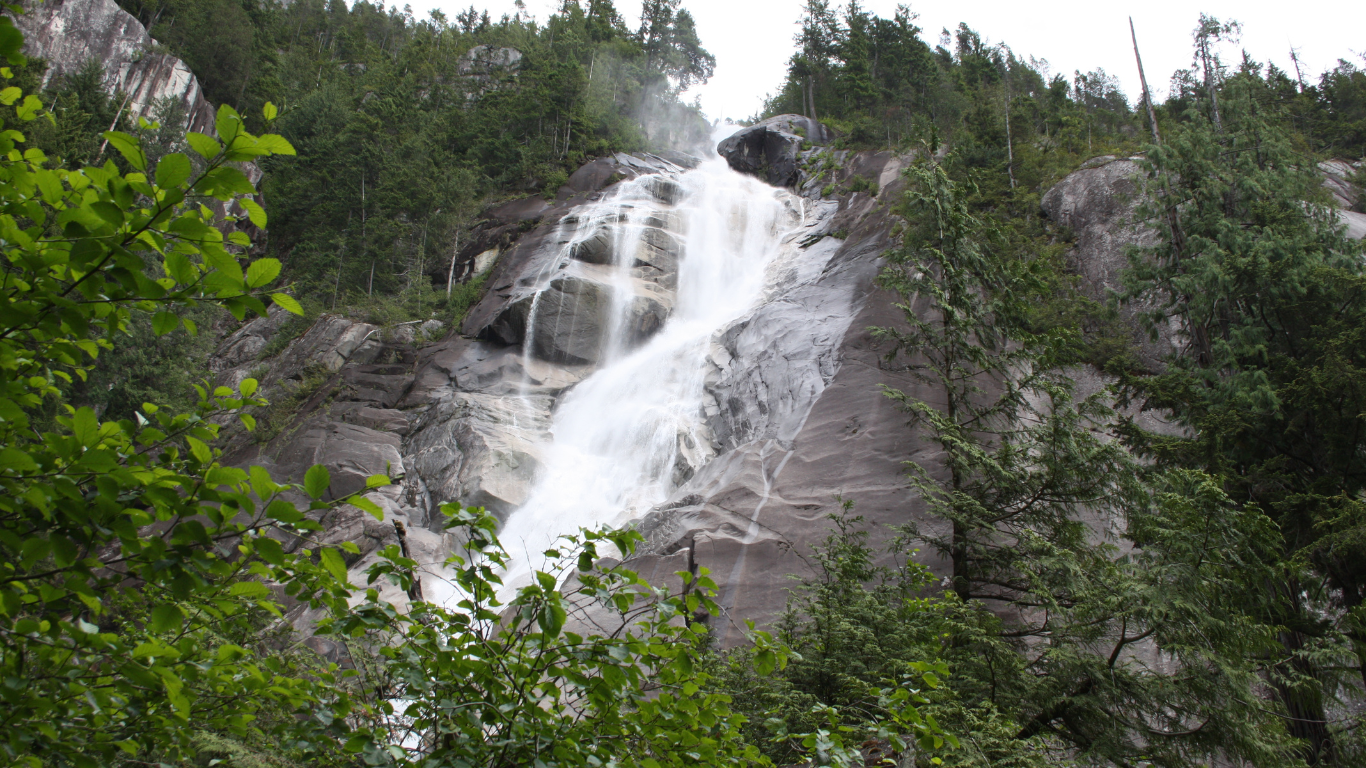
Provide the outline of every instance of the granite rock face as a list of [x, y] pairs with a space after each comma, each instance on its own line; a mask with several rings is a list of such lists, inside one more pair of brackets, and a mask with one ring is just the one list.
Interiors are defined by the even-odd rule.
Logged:
[[[15, 25], [25, 36], [24, 53], [48, 62], [41, 86], [46, 87], [52, 78], [75, 73], [92, 60], [100, 65], [104, 73], [103, 88], [108, 94], [125, 93], [128, 101], [121, 106], [127, 116], [154, 119], [157, 105], [169, 102], [183, 107], [184, 124], [169, 127], [175, 132], [195, 131], [215, 136], [216, 110], [205, 98], [199, 81], [182, 60], [168, 54], [137, 19], [119, 7], [115, 0], [47, 0], [25, 5], [25, 13], [14, 17]], [[263, 242], [263, 232], [247, 222], [246, 211], [234, 202], [227, 211], [222, 203], [210, 200], [209, 205], [219, 214], [230, 213], [242, 221], [229, 227], [246, 233], [255, 243]], [[264, 172], [253, 162], [233, 163], [256, 186], [261, 180]], [[258, 194], [254, 202], [264, 203]]]
[[27, 6], [25, 15], [16, 17], [16, 25], [25, 35], [25, 53], [45, 59], [48, 63], [43, 86], [54, 77], [74, 73], [91, 60], [99, 62], [105, 71], [105, 88], [109, 93], [120, 92], [128, 95], [127, 111], [130, 115], [151, 117], [150, 111], [157, 102], [169, 98], [183, 105], [188, 119], [184, 129], [213, 134], [215, 110], [204, 98], [197, 78], [181, 60], [160, 51], [160, 47], [138, 20], [120, 8], [114, 0], [47, 0]]
[[[658, 157], [619, 157], [584, 166], [597, 180], [536, 212], [536, 220], [499, 259], [488, 280], [488, 293], [466, 318], [463, 335], [418, 348], [392, 330], [325, 315], [271, 359], [262, 381], [272, 397], [323, 377], [325, 384], [303, 401], [291, 425], [266, 444], [241, 444], [234, 460], [266, 465], [282, 476], [299, 476], [311, 461], [329, 465], [339, 493], [356, 488], [369, 473], [403, 471], [402, 484], [370, 494], [388, 513], [382, 526], [355, 515], [338, 518], [336, 536], [362, 536], [367, 543], [353, 568], [363, 568], [379, 543], [396, 541], [401, 528], [410, 545], [441, 549], [440, 503], [479, 504], [503, 519], [525, 501], [545, 457], [554, 410], [561, 397], [596, 367], [612, 290], [629, 289], [621, 334], [644, 339], [668, 318], [685, 231], [674, 209], [682, 190], [674, 178], [685, 169]], [[856, 501], [858, 511], [877, 527], [899, 524], [918, 515], [902, 463], [926, 455], [879, 384], [915, 389], [908, 375], [885, 367], [867, 327], [896, 321], [889, 299], [873, 285], [893, 221], [874, 196], [861, 190], [804, 202], [801, 229], [790, 234], [783, 255], [769, 265], [763, 301], [711, 339], [702, 415], [711, 444], [680, 445], [672, 497], [637, 522], [650, 541], [630, 566], [643, 573], [709, 568], [723, 588], [721, 598], [730, 616], [766, 621], [784, 607], [790, 574], [803, 572], [807, 545], [820, 541], [841, 494]], [[244, 326], [220, 347], [222, 377], [236, 380], [261, 363], [250, 357], [271, 342], [281, 323], [274, 315]], [[890, 168], [885, 193], [896, 194], [901, 157], [861, 154], [844, 157], [854, 174], [877, 179]], [[602, 221], [592, 195], [624, 193], [634, 201], [622, 220]], [[737, 642], [742, 635], [722, 626], [723, 643]], [[585, 606], [579, 621], [607, 621]], [[616, 177], [617, 190], [595, 186]]]
[[[1056, 184], [1044, 194], [1040, 206], [1052, 222], [1071, 229], [1076, 241], [1068, 256], [1069, 263], [1082, 278], [1082, 291], [1091, 298], [1105, 303], [1111, 292], [1121, 289], [1120, 276], [1130, 263], [1127, 252], [1131, 246], [1147, 247], [1157, 244], [1158, 232], [1138, 219], [1138, 208], [1141, 201], [1137, 179], [1143, 175], [1136, 158], [1102, 156], [1091, 160]], [[1142, 365], [1155, 370], [1164, 357], [1174, 351], [1175, 330], [1154, 341], [1141, 326], [1137, 316], [1142, 308], [1125, 306], [1120, 308], [1121, 318], [1133, 328], [1132, 340], [1138, 347]]]
[[[1141, 191], [1138, 181], [1144, 174], [1136, 159], [1101, 156], [1092, 159], [1049, 189], [1041, 199], [1041, 207], [1050, 220], [1071, 230], [1076, 240], [1068, 255], [1069, 263], [1081, 276], [1083, 289], [1091, 299], [1106, 301], [1111, 293], [1121, 288], [1120, 276], [1129, 263], [1127, 252], [1131, 246], [1148, 247], [1158, 243], [1158, 231], [1138, 217]], [[1339, 207], [1338, 214], [1347, 228], [1349, 236], [1358, 239], [1366, 238], [1366, 215], [1345, 209], [1359, 201], [1361, 193], [1350, 180], [1354, 168], [1342, 160], [1319, 164], [1325, 183]], [[1133, 329], [1133, 340], [1138, 347], [1142, 363], [1153, 370], [1159, 367], [1161, 359], [1175, 350], [1181, 342], [1176, 327], [1171, 327], [1154, 341], [1136, 318], [1142, 307], [1126, 305], [1119, 308], [1120, 315]]]

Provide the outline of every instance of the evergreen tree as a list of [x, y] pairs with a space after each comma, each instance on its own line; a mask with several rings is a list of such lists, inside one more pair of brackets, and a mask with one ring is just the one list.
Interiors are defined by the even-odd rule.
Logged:
[[1191, 110], [1168, 144], [1149, 148], [1146, 165], [1153, 177], [1146, 210], [1162, 240], [1159, 246], [1136, 253], [1130, 279], [1130, 297], [1150, 304], [1153, 327], [1177, 328], [1187, 344], [1161, 373], [1131, 380], [1133, 394], [1150, 407], [1168, 409], [1189, 432], [1182, 436], [1140, 435], [1141, 442], [1162, 464], [1200, 468], [1217, 477], [1230, 496], [1244, 507], [1264, 510], [1278, 526], [1283, 544], [1268, 565], [1276, 574], [1263, 585], [1249, 584], [1250, 600], [1267, 605], [1266, 620], [1280, 627], [1280, 652], [1269, 676], [1290, 730], [1304, 742], [1304, 757], [1309, 763], [1353, 764], [1331, 725], [1329, 711], [1340, 698], [1358, 702], [1366, 670], [1362, 629], [1366, 592], [1366, 540], [1361, 501], [1366, 472], [1362, 414], [1366, 412], [1366, 360], [1362, 356], [1366, 311], [1360, 244], [1345, 239], [1335, 213], [1324, 202], [1319, 179], [1272, 112], [1252, 95], [1259, 83], [1240, 74], [1221, 90], [1222, 129], [1201, 110]]
[[[911, 465], [912, 481], [932, 516], [949, 522], [945, 533], [908, 527], [907, 536], [932, 545], [949, 563], [944, 657], [954, 670], [955, 707], [945, 709], [946, 722], [981, 721], [985, 733], [1008, 734], [1038, 757], [1055, 748], [1120, 767], [1145, 759], [1162, 766], [1196, 766], [1218, 757], [1237, 757], [1263, 767], [1288, 762], [1284, 727], [1257, 702], [1261, 658], [1272, 643], [1272, 629], [1245, 596], [1267, 577], [1272, 525], [1257, 509], [1232, 507], [1217, 484], [1201, 472], [1154, 474], [1142, 468], [1111, 435], [1118, 422], [1106, 390], [1082, 398], [1059, 363], [1067, 333], [1029, 333], [1027, 304], [1038, 289], [1040, 263], [1017, 262], [992, 251], [992, 231], [968, 211], [959, 191], [940, 166], [913, 166], [904, 214], [911, 223], [881, 282], [900, 296], [905, 325], [877, 331], [908, 359], [908, 371], [936, 394], [933, 403], [888, 389], [943, 458], [933, 466]], [[1014, 754], [999, 740], [982, 753]]]

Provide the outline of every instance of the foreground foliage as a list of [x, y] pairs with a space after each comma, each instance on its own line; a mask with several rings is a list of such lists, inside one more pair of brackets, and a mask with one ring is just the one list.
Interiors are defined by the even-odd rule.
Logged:
[[[372, 598], [350, 616], [323, 623], [319, 632], [373, 646], [379, 652], [359, 679], [358, 691], [375, 690], [374, 699], [345, 746], [372, 764], [388, 762], [427, 766], [568, 766], [771, 765], [747, 736], [746, 719], [704, 665], [710, 643], [709, 620], [721, 616], [714, 602], [716, 586], [704, 571], [675, 573], [676, 589], [652, 587], [627, 568], [595, 566], [600, 555], [611, 552], [630, 556], [641, 537], [634, 531], [590, 532], [562, 538], [560, 549], [548, 551], [549, 566], [504, 606], [496, 601], [500, 569], [508, 559], [493, 533], [498, 521], [490, 515], [448, 506], [445, 511], [467, 540], [463, 553], [451, 557], [455, 595], [450, 608], [423, 602], [404, 615]], [[858, 744], [868, 737], [883, 737], [899, 752], [936, 750], [948, 739], [931, 718], [922, 718], [920, 686], [937, 682], [928, 664], [920, 672], [869, 690], [874, 709], [819, 710], [809, 729], [782, 733], [791, 753], [819, 765], [853, 766], [858, 760]], [[737, 653], [760, 675], [772, 675], [788, 665], [788, 651], [763, 632], [750, 632], [748, 649]], [[410, 586], [417, 566], [392, 547], [370, 579], [393, 575]], [[844, 723], [857, 711], [856, 728]]]

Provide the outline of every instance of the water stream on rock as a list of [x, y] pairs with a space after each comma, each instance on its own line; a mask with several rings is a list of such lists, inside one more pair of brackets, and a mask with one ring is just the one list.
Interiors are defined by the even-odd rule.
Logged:
[[[663, 205], [641, 191], [640, 185], [659, 182], [648, 176], [621, 186], [618, 195], [590, 206], [576, 217], [574, 238], [590, 238], [597, 227], [608, 226], [615, 258], [609, 279], [614, 288], [608, 322], [603, 323], [600, 368], [563, 396], [553, 416], [550, 444], [544, 446], [543, 465], [526, 503], [512, 513], [499, 533], [512, 558], [505, 576], [504, 598], [529, 581], [532, 570], [541, 566], [544, 551], [561, 535], [586, 527], [622, 524], [649, 511], [714, 454], [702, 409], [713, 336], [753, 308], [764, 296], [766, 268], [780, 251], [784, 235], [802, 224], [801, 199], [730, 170], [723, 159], [714, 158], [676, 178], [684, 191], [676, 206]], [[635, 346], [628, 320], [633, 293], [630, 254], [639, 247], [647, 225], [669, 220], [669, 213], [677, 216], [675, 231], [682, 242], [672, 314], [649, 340]], [[537, 341], [529, 329], [525, 345], [529, 355]]]

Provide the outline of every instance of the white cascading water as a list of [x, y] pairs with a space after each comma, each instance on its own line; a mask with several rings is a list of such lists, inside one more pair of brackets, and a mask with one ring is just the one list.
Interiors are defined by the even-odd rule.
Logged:
[[[498, 535], [512, 557], [504, 577], [504, 599], [530, 580], [531, 571], [541, 565], [542, 554], [561, 535], [604, 525], [618, 526], [645, 513], [673, 492], [680, 451], [708, 456], [710, 442], [703, 416], [704, 383], [712, 337], [753, 308], [764, 296], [766, 269], [780, 251], [784, 235], [801, 225], [801, 199], [731, 170], [722, 159], [713, 158], [677, 178], [686, 193], [672, 211], [680, 216], [682, 248], [674, 309], [662, 328], [643, 345], [630, 350], [622, 328], [631, 294], [630, 258], [618, 256], [612, 281], [616, 289], [601, 367], [565, 395], [553, 415], [551, 442], [544, 450], [543, 468], [525, 504], [513, 512]], [[654, 202], [638, 185], [649, 182], [647, 177], [622, 185], [619, 194], [585, 209], [578, 217], [577, 232], [590, 234], [597, 225], [613, 226], [615, 254], [630, 254], [650, 216], [669, 208]]]

